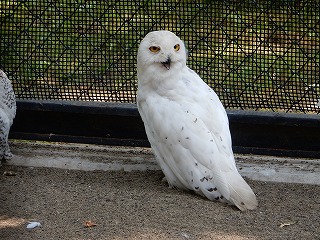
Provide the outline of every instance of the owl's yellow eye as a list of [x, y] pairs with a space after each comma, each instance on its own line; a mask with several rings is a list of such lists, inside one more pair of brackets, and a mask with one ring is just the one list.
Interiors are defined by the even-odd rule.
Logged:
[[151, 52], [156, 53], [160, 51], [160, 47], [155, 46], [151, 46], [149, 49]]
[[175, 52], [176, 51], [179, 51], [180, 49], [180, 44], [176, 44], [174, 47]]

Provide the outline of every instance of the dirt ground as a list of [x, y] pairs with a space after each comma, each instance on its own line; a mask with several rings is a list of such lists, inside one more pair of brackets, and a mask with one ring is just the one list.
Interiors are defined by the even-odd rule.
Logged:
[[[259, 200], [259, 206], [257, 210], [244, 212], [240, 212], [236, 208], [216, 202], [211, 202], [197, 195], [168, 188], [166, 183], [162, 182], [162, 173], [158, 171], [135, 171], [131, 172], [117, 171], [86, 171], [46, 168], [25, 167], [4, 165], [0, 169], [0, 239], [25, 239], [72, 239], [76, 240], [103, 239], [274, 239], [320, 239], [320, 186], [314, 185], [263, 182], [248, 180]], [[41, 226], [30, 230], [26, 229], [28, 221], [40, 221]], [[90, 221], [97, 226], [85, 227], [85, 221]]]

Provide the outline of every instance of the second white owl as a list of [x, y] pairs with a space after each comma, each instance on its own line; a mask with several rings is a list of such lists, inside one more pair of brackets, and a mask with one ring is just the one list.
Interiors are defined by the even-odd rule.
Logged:
[[[8, 137], [11, 125], [16, 114], [16, 100], [14, 92], [10, 81], [4, 72], [0, 69], [0, 161], [3, 159], [8, 160], [12, 158], [12, 154], [9, 147], [8, 141]], [[1, 166], [1, 161], [0, 164]]]
[[257, 207], [256, 197], [252, 190], [237, 171], [233, 154], [228, 119], [225, 110], [215, 92], [192, 70], [186, 66], [186, 52], [184, 44], [176, 35], [168, 31], [156, 31], [150, 33], [142, 40], [138, 51], [137, 62], [138, 84], [137, 103], [139, 112], [144, 123], [147, 136], [159, 164], [170, 186], [181, 189], [191, 190], [212, 200], [218, 200], [236, 205], [240, 210], [253, 209]]

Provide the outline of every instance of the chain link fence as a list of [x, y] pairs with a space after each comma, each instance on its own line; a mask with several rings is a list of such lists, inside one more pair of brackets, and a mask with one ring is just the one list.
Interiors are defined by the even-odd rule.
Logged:
[[39, 1], [35, 0], [5, 1], [0, 0], [0, 67], [6, 72], [13, 84], [18, 99], [100, 101], [134, 103], [137, 89], [136, 68], [136, 55], [140, 40], [150, 31], [164, 29], [173, 31], [186, 42], [189, 54], [187, 65], [199, 74], [217, 93], [226, 108], [307, 113], [320, 113], [320, 1], [286, 0], [261, 0], [175, 1], [156, 0], [152, 1], [139, 1], [47, 0]]

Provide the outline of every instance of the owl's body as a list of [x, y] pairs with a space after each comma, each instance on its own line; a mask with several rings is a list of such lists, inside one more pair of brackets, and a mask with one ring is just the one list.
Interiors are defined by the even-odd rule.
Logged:
[[16, 101], [14, 92], [10, 81], [7, 77], [4, 72], [0, 70], [0, 162], [3, 158], [4, 159], [8, 160], [12, 158], [12, 155], [9, 147], [8, 140], [9, 131], [16, 113]]
[[141, 43], [138, 52], [137, 70], [138, 74], [138, 90], [137, 99], [138, 109], [144, 123], [147, 135], [157, 160], [170, 186], [181, 189], [191, 190], [212, 200], [226, 201], [235, 205], [242, 210], [257, 208], [257, 201], [253, 192], [237, 171], [234, 159], [227, 115], [217, 95], [197, 74], [186, 66], [186, 51], [183, 43], [179, 38], [169, 31], [156, 31], [148, 34]]

